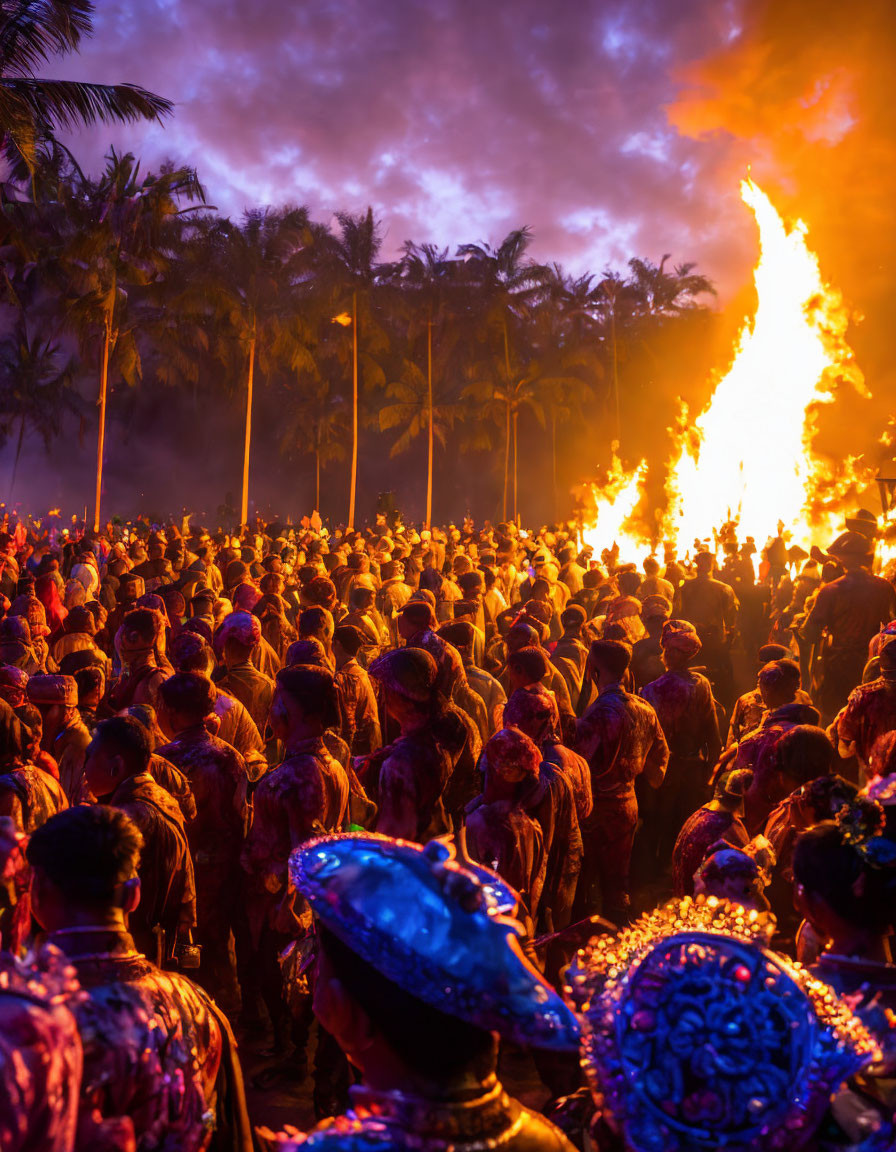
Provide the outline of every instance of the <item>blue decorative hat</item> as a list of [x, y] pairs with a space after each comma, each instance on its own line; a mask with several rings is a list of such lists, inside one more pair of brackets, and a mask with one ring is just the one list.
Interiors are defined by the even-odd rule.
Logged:
[[674, 902], [643, 917], [615, 938], [598, 937], [579, 953], [566, 974], [566, 992], [583, 1019], [582, 1062], [603, 1117], [635, 1152], [783, 1152], [801, 1147], [818, 1125], [838, 1085], [880, 1054], [876, 1044], [864, 1026], [830, 987], [766, 947], [773, 921], [768, 916], [719, 899], [700, 897]]
[[453, 844], [438, 839], [425, 846], [373, 834], [344, 834], [318, 838], [297, 849], [290, 858], [290, 876], [326, 928], [384, 976], [438, 1010], [527, 1046], [568, 1050], [578, 1047], [579, 1027], [572, 1012], [523, 955], [519, 942], [524, 930], [512, 916], [517, 904], [516, 894], [493, 873], [479, 866], [458, 862]]

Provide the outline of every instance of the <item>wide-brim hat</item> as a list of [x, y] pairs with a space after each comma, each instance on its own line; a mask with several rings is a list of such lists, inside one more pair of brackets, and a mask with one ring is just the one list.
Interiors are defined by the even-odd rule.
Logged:
[[373, 834], [342, 834], [314, 839], [291, 854], [289, 865], [291, 878], [326, 928], [383, 976], [434, 1008], [527, 1047], [575, 1051], [580, 1033], [576, 1017], [524, 956], [520, 946], [523, 928], [511, 915], [516, 896], [500, 878], [481, 866], [458, 862], [453, 844], [438, 839], [425, 846]]

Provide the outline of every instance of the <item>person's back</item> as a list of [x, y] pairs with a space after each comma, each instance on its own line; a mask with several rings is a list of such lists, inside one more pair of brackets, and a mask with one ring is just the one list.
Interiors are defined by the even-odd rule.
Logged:
[[891, 641], [882, 650], [879, 657], [881, 675], [871, 682], [858, 685], [850, 695], [846, 707], [836, 720], [841, 756], [856, 755], [865, 767], [869, 764], [871, 751], [879, 737], [896, 728], [896, 648]]
[[[317, 917], [320, 952], [314, 1009], [322, 1026], [332, 1031], [361, 1074], [362, 1082], [350, 1088], [353, 1110], [290, 1139], [310, 1151], [449, 1149], [460, 1152], [489, 1148], [510, 1152], [572, 1152], [567, 1140], [545, 1119], [511, 1099], [496, 1078], [497, 1043], [493, 1028], [515, 1044], [575, 1052], [576, 1023], [557, 995], [508, 943], [507, 920], [493, 917], [499, 902], [484, 891], [484, 884], [503, 886], [494, 876], [465, 860], [462, 866], [450, 860], [451, 849], [439, 843], [428, 849], [379, 838], [353, 836], [313, 845], [290, 861], [295, 888], [308, 898]], [[290, 1136], [260, 1132], [264, 1149], [278, 1148]], [[421, 915], [440, 929], [435, 933], [419, 930]], [[325, 863], [323, 869], [311, 867], [312, 852]], [[458, 945], [444, 949], [444, 933]]]
[[29, 841], [28, 858], [35, 875], [33, 913], [45, 931], [48, 943], [59, 948], [76, 972], [85, 997], [72, 996], [71, 1004], [84, 1044], [84, 1071], [81, 1090], [82, 1115], [96, 1111], [103, 1119], [131, 1121], [138, 1151], [199, 1152], [210, 1147], [215, 1136], [223, 1143], [238, 1130], [247, 1138], [247, 1122], [233, 1040], [226, 1022], [207, 995], [181, 975], [159, 969], [136, 951], [126, 920], [140, 899], [136, 868], [142, 841], [136, 826], [123, 812], [98, 806], [74, 808], [54, 818]]

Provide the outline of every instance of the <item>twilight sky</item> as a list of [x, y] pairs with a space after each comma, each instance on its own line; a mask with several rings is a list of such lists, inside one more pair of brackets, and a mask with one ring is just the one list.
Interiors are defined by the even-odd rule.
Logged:
[[74, 146], [87, 165], [95, 165], [110, 139], [153, 164], [166, 157], [196, 165], [213, 204], [236, 215], [248, 204], [304, 202], [323, 220], [335, 209], [362, 210], [370, 202], [385, 224], [387, 255], [408, 239], [449, 244], [482, 239], [498, 242], [509, 229], [526, 223], [536, 231], [536, 257], [560, 261], [573, 270], [599, 270], [635, 255], [697, 261], [727, 295], [743, 283], [754, 257], [755, 231], [737, 193], [737, 180], [760, 155], [721, 132], [702, 139], [685, 137], [670, 122], [668, 106], [676, 101], [685, 70], [738, 44], [746, 0], [98, 0], [95, 36], [79, 55], [58, 63], [56, 74], [99, 80], [138, 82], [177, 102], [176, 116], [163, 127], [138, 126], [83, 134]]

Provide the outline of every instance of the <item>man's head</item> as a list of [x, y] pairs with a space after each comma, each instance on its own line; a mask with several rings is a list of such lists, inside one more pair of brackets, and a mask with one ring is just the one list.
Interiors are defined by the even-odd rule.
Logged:
[[148, 608], [136, 608], [125, 616], [118, 634], [118, 642], [122, 658], [127, 661], [152, 654], [161, 631], [161, 619], [158, 613]]
[[620, 682], [628, 669], [632, 654], [631, 647], [619, 640], [602, 640], [592, 642], [586, 665], [586, 672], [598, 690]]
[[218, 637], [223, 653], [224, 661], [228, 668], [249, 661], [253, 649], [261, 640], [261, 625], [259, 619], [249, 612], [237, 611], [227, 615], [221, 625]]
[[758, 676], [758, 688], [764, 705], [771, 711], [793, 702], [800, 685], [800, 668], [793, 660], [783, 659], [770, 662], [761, 669]]
[[836, 757], [834, 747], [823, 728], [807, 724], [795, 726], [783, 734], [775, 744], [775, 756], [778, 769], [784, 778], [784, 786], [788, 793], [808, 782], [832, 774]]
[[115, 716], [101, 722], [97, 727], [86, 753], [85, 774], [88, 786], [93, 796], [101, 802], [109, 798], [126, 779], [147, 772], [152, 754], [152, 746], [148, 730], [135, 719], [129, 716]]
[[377, 658], [369, 668], [370, 676], [383, 686], [386, 711], [401, 725], [430, 715], [436, 705], [437, 693], [438, 668], [434, 658], [424, 649], [407, 647], [390, 651]]
[[143, 841], [137, 826], [121, 810], [97, 805], [72, 807], [55, 815], [31, 835], [26, 851], [33, 875], [31, 896], [33, 913], [39, 924], [49, 932], [71, 927], [90, 926], [124, 927], [126, 915], [134, 910], [139, 902], [140, 888], [137, 870]]
[[641, 582], [641, 578], [637, 571], [629, 569], [618, 573], [616, 579], [620, 594], [624, 596], [635, 596]]
[[213, 712], [216, 698], [216, 689], [208, 677], [194, 672], [179, 672], [162, 683], [159, 690], [162, 704], [160, 719], [164, 722], [164, 726], [176, 735], [184, 730], [201, 725]]
[[508, 655], [528, 647], [538, 647], [540, 643], [540, 635], [531, 624], [519, 621], [510, 628], [505, 639]]
[[538, 779], [541, 761], [540, 750], [531, 738], [518, 729], [507, 727], [494, 734], [485, 745], [484, 754], [486, 768], [484, 793], [486, 802], [498, 800], [512, 800], [531, 787]]
[[718, 806], [734, 814], [743, 815], [744, 809], [745, 797], [753, 781], [753, 771], [748, 769], [735, 769], [724, 773], [720, 776], [715, 785], [713, 799]]
[[507, 674], [511, 692], [543, 681], [549, 670], [549, 662], [543, 649], [533, 645], [509, 652], [507, 660]]
[[706, 551], [702, 551], [697, 553], [694, 561], [696, 574], [702, 577], [711, 576], [714, 570], [715, 564], [715, 556], [710, 552]]
[[340, 668], [349, 661], [356, 658], [364, 642], [364, 636], [358, 628], [352, 625], [341, 625], [333, 631], [332, 648], [337, 667]]
[[701, 650], [702, 644], [694, 626], [687, 621], [679, 620], [667, 620], [663, 626], [660, 643], [665, 667], [670, 670], [684, 668]]
[[44, 733], [46, 739], [54, 739], [65, 726], [74, 718], [78, 705], [77, 684], [73, 677], [65, 675], [34, 675], [29, 680], [27, 688], [28, 701], [37, 707], [41, 715]]
[[503, 722], [505, 727], [514, 727], [523, 732], [538, 744], [550, 739], [559, 739], [560, 729], [560, 719], [558, 706], [554, 694], [542, 684], [539, 683], [515, 690], [511, 693], [503, 712]]
[[572, 637], [579, 637], [582, 629], [587, 620], [587, 614], [584, 608], [578, 604], [571, 604], [561, 613], [560, 622], [565, 635]]
[[642, 566], [646, 577], [651, 578], [658, 576], [660, 565], [654, 556], [649, 556], [644, 559]]
[[205, 638], [194, 631], [181, 631], [171, 644], [168, 655], [175, 669], [181, 672], [193, 672], [209, 677], [215, 663], [213, 650]]
[[339, 726], [340, 720], [337, 692], [333, 676], [328, 669], [310, 665], [297, 665], [282, 669], [277, 673], [276, 684], [270, 715], [270, 724], [275, 737], [289, 747], [303, 740], [322, 736], [327, 729]]
[[469, 656], [472, 651], [475, 633], [472, 623], [468, 620], [456, 620], [442, 625], [437, 632], [442, 638], [455, 647], [465, 656]]
[[330, 647], [334, 630], [334, 618], [328, 609], [318, 606], [303, 609], [299, 616], [298, 623], [299, 638], [303, 639], [312, 638], [318, 639], [327, 651]]
[[398, 632], [403, 639], [410, 640], [424, 630], [435, 628], [437, 623], [435, 612], [427, 600], [410, 599], [403, 607], [398, 616]]

